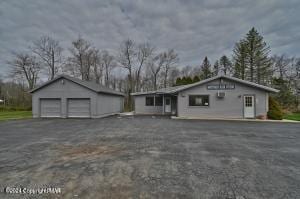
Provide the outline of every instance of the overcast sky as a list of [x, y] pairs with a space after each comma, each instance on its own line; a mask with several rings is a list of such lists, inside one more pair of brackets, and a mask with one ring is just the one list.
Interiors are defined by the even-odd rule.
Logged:
[[271, 47], [272, 54], [285, 54], [295, 56], [300, 56], [300, 0], [294, 0], [163, 0], [0, 0], [0, 74], [6, 74], [10, 69], [5, 63], [9, 58], [12, 51], [21, 51], [30, 45], [30, 42], [45, 34], [49, 35], [59, 40], [66, 51], [70, 47], [71, 41], [77, 38], [79, 34], [100, 49], [117, 50], [121, 41], [130, 38], [138, 42], [148, 41], [159, 50], [173, 48], [179, 53], [181, 65], [199, 65], [206, 55], [212, 62], [224, 54], [230, 56], [235, 43], [246, 34], [251, 27], [256, 27]]

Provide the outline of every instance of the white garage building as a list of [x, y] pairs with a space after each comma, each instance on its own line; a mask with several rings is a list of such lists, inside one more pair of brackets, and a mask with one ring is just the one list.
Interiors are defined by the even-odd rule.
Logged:
[[86, 118], [96, 118], [119, 113], [123, 111], [124, 95], [123, 93], [113, 90], [92, 82], [82, 81], [82, 80], [65, 75], [61, 75], [30, 91], [32, 94], [32, 109], [33, 117], [37, 118], [40, 117], [48, 117], [71, 118], [75, 117]]

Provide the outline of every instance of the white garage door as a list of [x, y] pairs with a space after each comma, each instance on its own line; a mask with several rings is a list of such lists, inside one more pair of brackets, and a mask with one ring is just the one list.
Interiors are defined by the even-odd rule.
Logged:
[[75, 99], [68, 99], [68, 117], [90, 117], [90, 99], [77, 99], [73, 98]]
[[61, 117], [61, 100], [59, 99], [40, 99], [41, 117]]

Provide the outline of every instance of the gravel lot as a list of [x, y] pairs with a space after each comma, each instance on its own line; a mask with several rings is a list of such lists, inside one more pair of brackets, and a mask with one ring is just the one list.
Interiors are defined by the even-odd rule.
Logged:
[[43, 197], [52, 198], [216, 198], [237, 198], [241, 199], [260, 198], [300, 198], [300, 125], [288, 123], [243, 122], [233, 121], [174, 120], [164, 117], [136, 116], [119, 117], [118, 116], [100, 119], [34, 119], [15, 121], [0, 122], [0, 183], [1, 189], [0, 198], [23, 197], [28, 195], [3, 194], [4, 187], [25, 187], [29, 188], [44, 187], [59, 187], [63, 190], [61, 194], [44, 194]]

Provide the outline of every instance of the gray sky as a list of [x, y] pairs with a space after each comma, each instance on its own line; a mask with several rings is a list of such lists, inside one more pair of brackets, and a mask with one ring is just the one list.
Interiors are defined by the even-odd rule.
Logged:
[[181, 65], [199, 65], [206, 55], [212, 62], [225, 53], [230, 56], [235, 43], [245, 35], [252, 26], [256, 27], [271, 47], [272, 54], [285, 54], [293, 56], [300, 56], [300, 0], [171, 0], [0, 0], [0, 74], [4, 75], [10, 70], [5, 61], [10, 59], [11, 51], [21, 51], [30, 45], [30, 42], [45, 34], [49, 35], [59, 40], [66, 51], [70, 46], [72, 41], [80, 35], [91, 42], [98, 48], [113, 51], [117, 50], [121, 41], [130, 38], [138, 42], [148, 41], [159, 50], [173, 48], [179, 53]]

